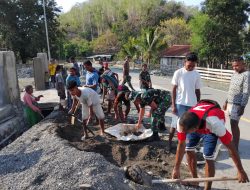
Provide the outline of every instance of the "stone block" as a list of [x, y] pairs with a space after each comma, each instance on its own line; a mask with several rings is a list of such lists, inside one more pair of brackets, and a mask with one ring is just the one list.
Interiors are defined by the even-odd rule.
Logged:
[[36, 58], [33, 59], [34, 74], [35, 86], [36, 90], [45, 90], [45, 68], [44, 66], [41, 58], [36, 57]]
[[37, 57], [40, 58], [41, 58], [42, 63], [44, 67], [44, 71], [47, 71], [48, 73], [48, 58], [46, 53], [37, 53]]
[[[0, 54], [0, 81], [3, 81], [3, 84], [1, 84], [0, 91], [0, 106], [2, 106], [4, 104], [14, 103], [14, 104], [20, 101], [20, 96], [18, 83], [16, 69], [16, 62], [14, 53], [11, 51], [1, 51]], [[2, 99], [2, 103], [1, 101]]]

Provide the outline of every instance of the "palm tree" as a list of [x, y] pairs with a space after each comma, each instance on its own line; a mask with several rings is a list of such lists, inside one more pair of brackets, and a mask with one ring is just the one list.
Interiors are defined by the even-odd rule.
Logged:
[[153, 56], [153, 55], [161, 49], [163, 45], [163, 43], [159, 40], [162, 36], [160, 32], [159, 28], [153, 29], [154, 28], [150, 28], [146, 29], [143, 29], [141, 35], [139, 42], [142, 50], [143, 52], [143, 56], [146, 61], [147, 59], [147, 64], [149, 68], [151, 60]]

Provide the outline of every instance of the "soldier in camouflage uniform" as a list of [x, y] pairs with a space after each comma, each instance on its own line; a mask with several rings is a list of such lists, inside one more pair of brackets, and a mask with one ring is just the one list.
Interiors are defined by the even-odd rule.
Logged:
[[158, 133], [159, 126], [163, 123], [165, 123], [165, 113], [167, 110], [171, 105], [171, 93], [168, 91], [156, 89], [150, 89], [144, 92], [140, 92], [132, 91], [130, 94], [129, 99], [133, 101], [134, 101], [135, 104], [139, 104], [140, 106], [140, 110], [138, 122], [136, 126], [139, 129], [145, 112], [145, 106], [150, 106], [152, 111], [151, 122], [151, 128], [153, 132], [153, 135], [150, 140], [160, 140]]
[[149, 72], [147, 70], [147, 64], [145, 64], [142, 66], [142, 70], [139, 75], [140, 85], [140, 89], [143, 91], [145, 91], [149, 89], [150, 88], [152, 88], [151, 78]]

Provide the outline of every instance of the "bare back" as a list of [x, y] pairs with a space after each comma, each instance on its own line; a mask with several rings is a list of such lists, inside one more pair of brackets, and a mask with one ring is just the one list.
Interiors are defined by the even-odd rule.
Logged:
[[129, 74], [129, 62], [126, 60], [123, 66], [123, 77], [126, 76], [130, 75]]

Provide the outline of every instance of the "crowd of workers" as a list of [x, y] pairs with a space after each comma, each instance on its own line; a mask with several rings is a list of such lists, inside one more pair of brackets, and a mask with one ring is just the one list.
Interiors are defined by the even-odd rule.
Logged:
[[[109, 68], [109, 63], [105, 60], [100, 62], [100, 69], [97, 71], [89, 60], [84, 62], [80, 67], [74, 58], [70, 59], [73, 65], [69, 70], [67, 78], [62, 71], [62, 67], [58, 65], [54, 68], [51, 66], [50, 71], [54, 69], [54, 74], [50, 72], [52, 84], [57, 90], [61, 104], [67, 97], [67, 107], [69, 114], [73, 114], [79, 103], [82, 107], [83, 138], [88, 138], [88, 133], [86, 127], [93, 118], [97, 117], [100, 127], [100, 135], [104, 135], [104, 121], [105, 115], [102, 108], [102, 104], [106, 99], [108, 103], [107, 114], [111, 113], [112, 107], [114, 110], [114, 119], [122, 122], [126, 122], [131, 106], [131, 102], [134, 104], [138, 112], [138, 120], [135, 126], [138, 130], [142, 125], [146, 106], [150, 107], [150, 112], [146, 115], [151, 118], [151, 127], [153, 134], [147, 141], [156, 141], [161, 140], [158, 131], [165, 128], [165, 113], [171, 106], [173, 114], [177, 117], [176, 123], [171, 128], [169, 132], [169, 149], [172, 149], [172, 140], [177, 130], [178, 143], [176, 157], [176, 162], [172, 176], [174, 178], [180, 178], [180, 167], [183, 156], [186, 151], [187, 159], [190, 171], [194, 178], [198, 178], [196, 167], [195, 148], [202, 138], [204, 149], [203, 155], [206, 162], [205, 169], [205, 176], [210, 177], [215, 176], [214, 159], [214, 154], [218, 138], [227, 147], [237, 169], [239, 182], [248, 182], [248, 178], [243, 168], [238, 152], [239, 141], [240, 137], [239, 120], [243, 113], [248, 101], [250, 90], [250, 78], [243, 59], [239, 56], [232, 61], [232, 66], [235, 71], [232, 77], [229, 89], [228, 96], [222, 109], [217, 102], [210, 100], [201, 100], [201, 78], [199, 73], [194, 69], [199, 57], [194, 53], [188, 53], [183, 67], [175, 71], [172, 80], [172, 91], [153, 88], [151, 78], [145, 63], [142, 67], [142, 70], [139, 75], [140, 90], [136, 91], [132, 85], [129, 64], [131, 57], [127, 56], [124, 62], [122, 79], [120, 81], [118, 75]], [[41, 97], [36, 97], [32, 96], [33, 91], [32, 86], [28, 85], [25, 90], [24, 102], [26, 106], [26, 112], [30, 116], [32, 124], [38, 122], [38, 118], [41, 114], [39, 109], [35, 104]], [[223, 109], [229, 114], [232, 134], [225, 128], [225, 115]], [[83, 86], [80, 80], [81, 70], [86, 70], [86, 80]], [[212, 182], [207, 182], [204, 189], [211, 189]], [[64, 109], [62, 104], [59, 106]]]

